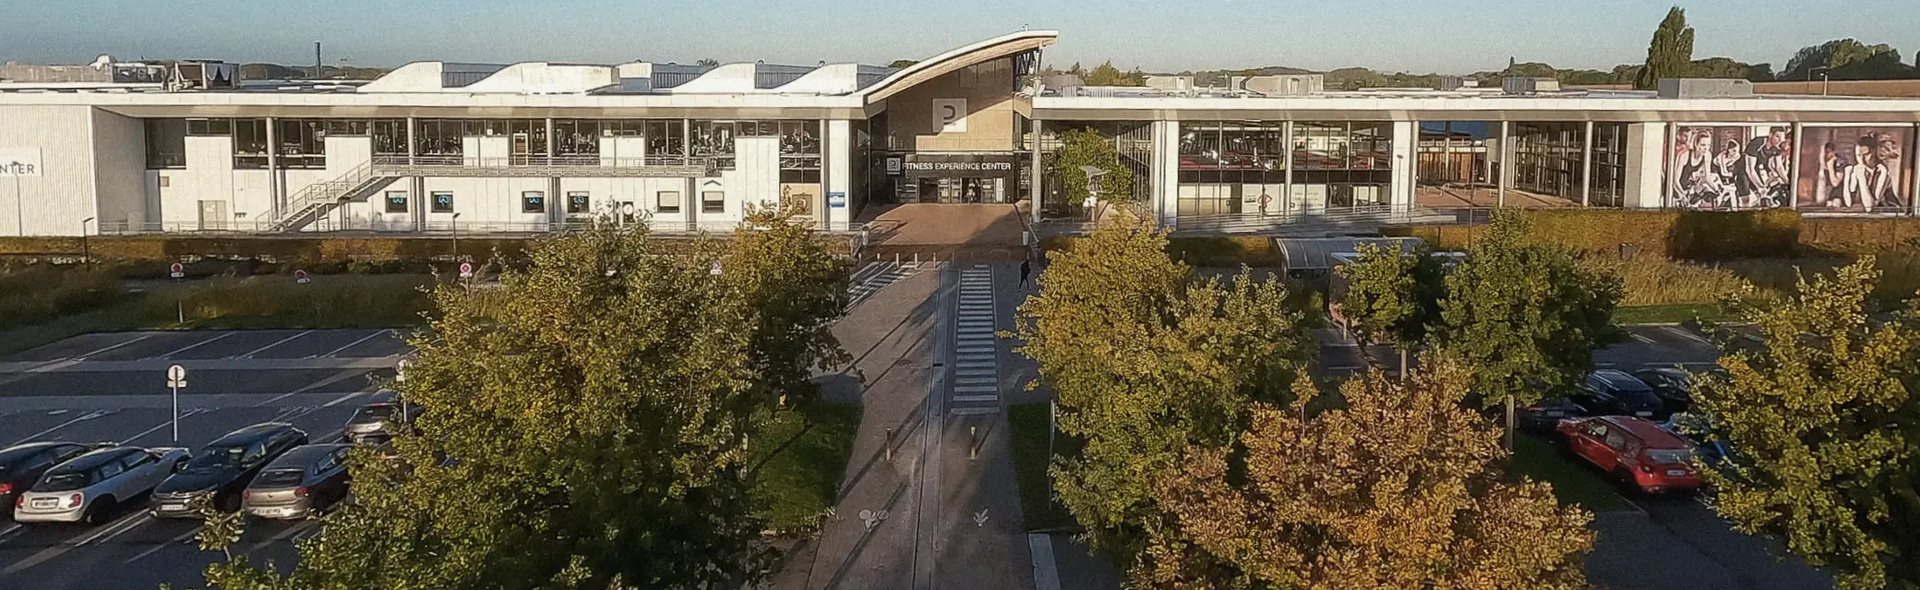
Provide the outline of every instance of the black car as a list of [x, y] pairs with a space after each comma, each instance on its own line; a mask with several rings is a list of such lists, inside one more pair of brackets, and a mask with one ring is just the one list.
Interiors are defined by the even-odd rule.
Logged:
[[206, 496], [218, 510], [236, 511], [240, 506], [241, 493], [264, 466], [290, 449], [308, 442], [308, 434], [287, 423], [271, 422], [249, 426], [227, 434], [208, 444], [155, 488], [151, 498], [153, 514], [158, 517], [191, 517], [199, 515], [194, 501]]
[[390, 390], [381, 390], [373, 395], [368, 403], [359, 407], [342, 428], [344, 436], [349, 443], [375, 445], [390, 439], [395, 430], [409, 425], [420, 417], [421, 408], [414, 404], [401, 401], [397, 392]]
[[1651, 387], [1628, 373], [1613, 369], [1600, 369], [1589, 374], [1585, 383], [1573, 397], [1573, 402], [1579, 404], [1589, 415], [1600, 416], [1610, 415], [1631, 416], [1651, 419], [1661, 411], [1663, 404]]
[[1655, 368], [1636, 371], [1633, 375], [1652, 388], [1656, 396], [1660, 398], [1663, 406], [1659, 416], [1663, 419], [1674, 414], [1689, 411], [1692, 405], [1690, 376], [1688, 372], [1677, 368]]
[[1585, 416], [1585, 411], [1581, 406], [1564, 397], [1542, 399], [1527, 406], [1515, 408], [1515, 419], [1518, 427], [1524, 430], [1545, 432], [1554, 430], [1560, 420]]
[[11, 507], [15, 498], [34, 484], [45, 472], [53, 467], [91, 451], [111, 445], [107, 444], [86, 444], [67, 442], [37, 442], [21, 444], [0, 449], [0, 506]]

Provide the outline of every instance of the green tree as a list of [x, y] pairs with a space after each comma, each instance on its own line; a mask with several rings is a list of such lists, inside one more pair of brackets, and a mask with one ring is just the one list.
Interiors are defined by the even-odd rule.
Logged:
[[1528, 223], [1519, 212], [1499, 211], [1484, 237], [1470, 246], [1465, 261], [1446, 274], [1447, 295], [1441, 306], [1441, 321], [1434, 333], [1436, 343], [1474, 371], [1473, 389], [1487, 406], [1506, 402], [1510, 422], [1513, 403], [1529, 404], [1545, 397], [1548, 390], [1562, 390], [1579, 383], [1592, 368], [1592, 351], [1619, 338], [1610, 321], [1623, 290], [1617, 277], [1588, 270], [1577, 263], [1572, 254], [1564, 248], [1526, 243]]
[[1059, 431], [1085, 443], [1078, 456], [1055, 458], [1050, 468], [1059, 499], [1087, 530], [1092, 543], [1134, 561], [1149, 536], [1178, 534], [1155, 504], [1152, 490], [1190, 447], [1215, 448], [1230, 444], [1245, 427], [1251, 402], [1288, 403], [1291, 383], [1315, 353], [1300, 315], [1286, 305], [1286, 290], [1277, 282], [1256, 283], [1245, 271], [1230, 281], [1191, 279], [1191, 269], [1166, 255], [1167, 235], [1141, 220], [1105, 224], [1071, 250], [1054, 252], [1041, 281], [1042, 291], [1020, 307], [1019, 335], [1026, 343], [1019, 351], [1039, 362], [1039, 382], [1056, 394]]
[[706, 67], [711, 67], [720, 65], [720, 63], [717, 59], [711, 58], [702, 58], [696, 62], [696, 65]]
[[1867, 45], [1851, 37], [1829, 41], [1819, 45], [1802, 48], [1789, 61], [1778, 77], [1783, 80], [1814, 80], [1823, 71], [1833, 79], [1841, 79], [1840, 72], [1832, 71], [1864, 63], [1877, 56], [1890, 53], [1894, 63], [1899, 61], [1897, 51], [1888, 44]]
[[895, 60], [888, 65], [889, 68], [902, 69], [918, 64], [920, 60], [900, 59], [899, 60]]
[[1724, 57], [1713, 57], [1705, 59], [1693, 61], [1689, 76], [1703, 78], [1736, 79], [1747, 79], [1753, 70], [1751, 65]]
[[1877, 319], [1869, 314], [1869, 301], [1879, 275], [1869, 256], [1830, 275], [1799, 280], [1797, 292], [1781, 300], [1750, 305], [1735, 302], [1740, 319], [1751, 324], [1764, 341], [1758, 346], [1736, 346], [1731, 338], [1720, 362], [1726, 377], [1701, 376], [1697, 404], [1715, 434], [1737, 451], [1737, 469], [1731, 476], [1703, 469], [1717, 492], [1716, 509], [1745, 532], [1772, 535], [1816, 565], [1832, 567], [1842, 589], [1920, 588], [1920, 495], [1916, 495], [1916, 467], [1920, 464], [1920, 400], [1908, 389], [1920, 376], [1920, 330], [1911, 300], [1895, 317]]
[[1130, 72], [1124, 72], [1113, 66], [1110, 60], [1103, 63], [1084, 75], [1082, 80], [1089, 86], [1143, 86], [1145, 82], [1145, 74], [1137, 69]]
[[590, 229], [543, 240], [531, 249], [528, 260], [502, 271], [498, 289], [471, 289], [453, 282], [435, 288], [431, 332], [412, 339], [419, 352], [398, 389], [425, 410], [416, 432], [401, 432], [393, 441], [398, 460], [382, 460], [360, 451], [351, 460], [357, 501], [328, 516], [318, 536], [300, 544], [301, 560], [288, 576], [235, 559], [209, 567], [208, 583], [217, 588], [254, 590], [680, 588], [734, 587], [763, 573], [770, 557], [761, 542], [746, 462], [749, 436], [789, 389], [795, 370], [839, 357], [819, 328], [836, 317], [845, 279], [823, 272], [824, 245], [784, 219], [757, 213], [750, 229], [725, 244], [705, 240], [688, 252], [651, 240], [643, 230]]
[[1660, 79], [1681, 78], [1691, 75], [1692, 56], [1694, 47], [1694, 30], [1686, 24], [1685, 10], [1674, 5], [1657, 28], [1650, 43], [1644, 68], [1639, 72], [1635, 84], [1636, 89], [1647, 90], [1657, 89]]
[[1090, 128], [1070, 129], [1062, 134], [1060, 146], [1046, 157], [1047, 172], [1059, 179], [1064, 190], [1061, 196], [1066, 203], [1078, 203], [1094, 194], [1085, 166], [1094, 166], [1103, 171], [1098, 180], [1099, 187], [1098, 196], [1103, 200], [1119, 203], [1130, 203], [1134, 201], [1132, 170], [1121, 163], [1113, 140]]
[[1362, 343], [1391, 343], [1401, 352], [1401, 375], [1407, 374], [1409, 349], [1426, 338], [1429, 325], [1439, 320], [1439, 304], [1446, 291], [1441, 264], [1424, 245], [1409, 254], [1397, 247], [1387, 248], [1374, 244], [1361, 244], [1358, 248], [1359, 258], [1336, 269], [1346, 285], [1345, 295], [1339, 303], [1341, 316], [1349, 320], [1351, 329]]
[[[1154, 558], [1132, 573], [1136, 588], [1439, 588], [1477, 590], [1586, 588], [1581, 560], [1591, 548], [1595, 535], [1585, 528], [1592, 516], [1578, 507], [1560, 507], [1548, 483], [1505, 481], [1498, 427], [1462, 405], [1470, 379], [1466, 369], [1442, 362], [1431, 371], [1402, 384], [1389, 383], [1378, 371], [1347, 381], [1340, 390], [1346, 406], [1309, 416], [1302, 394], [1286, 409], [1257, 405], [1250, 426], [1235, 450], [1195, 448], [1155, 494], [1160, 505], [1175, 516], [1193, 548], [1156, 544], [1148, 551]], [[1225, 568], [1192, 558], [1197, 554], [1229, 565]]]

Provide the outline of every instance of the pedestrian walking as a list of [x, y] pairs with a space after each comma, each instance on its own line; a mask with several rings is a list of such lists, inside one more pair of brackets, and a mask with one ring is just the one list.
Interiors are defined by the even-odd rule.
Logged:
[[1020, 287], [1023, 288], [1027, 287], [1031, 271], [1031, 263], [1029, 259], [1023, 261], [1020, 267]]

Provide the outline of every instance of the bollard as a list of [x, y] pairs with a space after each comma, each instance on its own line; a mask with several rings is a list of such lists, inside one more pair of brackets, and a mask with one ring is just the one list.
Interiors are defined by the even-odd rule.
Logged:
[[886, 460], [891, 461], [893, 457], [894, 437], [894, 428], [887, 428], [885, 431], [885, 440], [886, 438], [884, 454]]
[[900, 261], [900, 256], [898, 252], [895, 252], [894, 257], [894, 265], [899, 267]]
[[969, 427], [970, 444], [969, 445], [969, 459], [972, 460], [977, 459], [978, 453], [977, 427]]
[[913, 261], [917, 268], [920, 261], [920, 254], [917, 250], [914, 254], [914, 258]]

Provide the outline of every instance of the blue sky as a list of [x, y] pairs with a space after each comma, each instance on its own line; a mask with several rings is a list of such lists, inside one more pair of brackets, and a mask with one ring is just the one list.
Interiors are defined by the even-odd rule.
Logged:
[[[1116, 65], [1158, 71], [1285, 65], [1323, 69], [1356, 65], [1391, 71], [1460, 73], [1504, 67], [1509, 56], [1567, 67], [1602, 67], [1643, 60], [1650, 33], [1671, 4], [1671, 0], [1459, 0], [1428, 2], [1349, 0], [1302, 2], [1135, 0], [963, 0], [943, 2], [792, 0], [307, 0], [0, 0], [0, 61], [82, 64], [101, 52], [120, 58], [197, 58], [311, 64], [311, 42], [324, 41], [329, 63], [392, 66], [415, 60], [509, 62], [535, 60], [610, 63], [639, 59], [687, 63], [706, 57], [729, 61], [885, 63], [897, 58], [921, 58], [968, 42], [1023, 28], [1057, 28], [1063, 37], [1045, 59], [1058, 67], [1113, 58]], [[1696, 57], [1723, 56], [1781, 66], [1799, 48], [1842, 36], [1895, 45], [1909, 63], [1920, 42], [1920, 3], [1915, 0], [1722, 0], [1689, 7], [1689, 21], [1697, 30]]]

